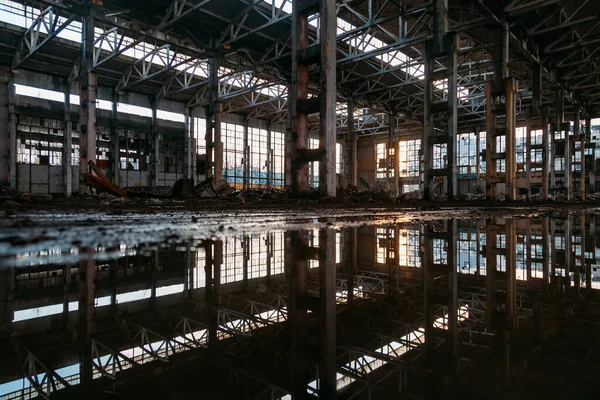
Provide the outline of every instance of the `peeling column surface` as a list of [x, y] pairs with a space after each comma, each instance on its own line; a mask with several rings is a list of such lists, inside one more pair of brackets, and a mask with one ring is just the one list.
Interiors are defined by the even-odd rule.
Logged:
[[600, 276], [594, 269], [600, 249], [594, 239], [599, 210], [580, 208], [448, 208], [441, 210], [339, 208], [319, 209], [204, 210], [160, 209], [149, 202], [144, 210], [96, 211], [12, 211], [0, 219], [0, 398], [43, 398], [76, 399], [102, 394], [99, 398], [268, 398], [272, 399], [321, 398], [396, 398], [403, 396], [427, 399], [485, 397], [498, 392], [520, 397], [558, 394], [568, 386], [570, 396], [592, 398], [599, 388], [594, 367], [578, 368], [576, 375], [568, 372], [600, 351], [596, 336], [600, 312]]

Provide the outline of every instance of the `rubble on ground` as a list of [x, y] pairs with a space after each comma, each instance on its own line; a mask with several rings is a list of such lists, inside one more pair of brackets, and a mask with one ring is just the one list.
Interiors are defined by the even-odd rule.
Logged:
[[9, 186], [1, 185], [0, 186], [0, 200], [10, 199], [14, 199], [18, 197], [19, 197], [20, 193], [17, 189]]
[[218, 181], [211, 177], [196, 185], [193, 190], [193, 197], [200, 200], [205, 199], [225, 199], [229, 197], [234, 191], [227, 181], [223, 179]]
[[177, 180], [173, 187], [172, 194], [172, 198], [183, 199], [192, 199], [195, 193], [194, 180], [192, 179], [184, 178]]
[[138, 186], [134, 187], [129, 187], [124, 189], [127, 193], [127, 197], [134, 198], [149, 198], [166, 199], [172, 197], [172, 187], [168, 186]]

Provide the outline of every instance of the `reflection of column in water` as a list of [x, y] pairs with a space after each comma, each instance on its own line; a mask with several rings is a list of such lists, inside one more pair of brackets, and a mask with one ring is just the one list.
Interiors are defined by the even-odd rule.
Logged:
[[319, 397], [326, 399], [334, 399], [336, 395], [336, 278], [336, 242], [335, 244], [336, 232], [332, 229], [322, 229], [319, 233], [319, 247], [320, 307], [321, 339], [320, 352], [321, 358], [319, 371], [320, 385], [320, 390]]
[[308, 371], [307, 344], [307, 312], [306, 305], [302, 304], [302, 300], [307, 298], [308, 294], [307, 289], [307, 277], [308, 261], [300, 257], [296, 249], [308, 246], [306, 231], [287, 231], [285, 234], [285, 270], [288, 280], [288, 302], [289, 310], [288, 319], [292, 336], [291, 346], [292, 394], [292, 398], [301, 398], [306, 397], [306, 393], [309, 381]]

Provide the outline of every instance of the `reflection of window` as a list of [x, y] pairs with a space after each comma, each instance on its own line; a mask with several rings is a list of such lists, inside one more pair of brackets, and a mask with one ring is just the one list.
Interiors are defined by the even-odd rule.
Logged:
[[421, 263], [419, 254], [420, 246], [420, 234], [418, 230], [410, 229], [404, 229], [399, 231], [399, 235], [398, 239], [399, 243], [399, 256], [398, 265], [403, 266], [416, 267], [420, 267]]

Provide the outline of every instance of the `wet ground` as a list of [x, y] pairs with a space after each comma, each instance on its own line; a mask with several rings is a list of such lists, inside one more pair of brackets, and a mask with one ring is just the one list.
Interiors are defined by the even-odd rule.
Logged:
[[515, 207], [425, 204], [352, 206], [327, 205], [191, 207], [181, 203], [134, 202], [127, 205], [83, 202], [77, 207], [47, 204], [8, 208], [0, 219], [0, 399], [35, 398], [249, 398], [282, 399], [310, 397], [356, 399], [437, 398], [593, 398], [600, 369], [600, 243], [595, 224], [600, 214], [592, 205]]

